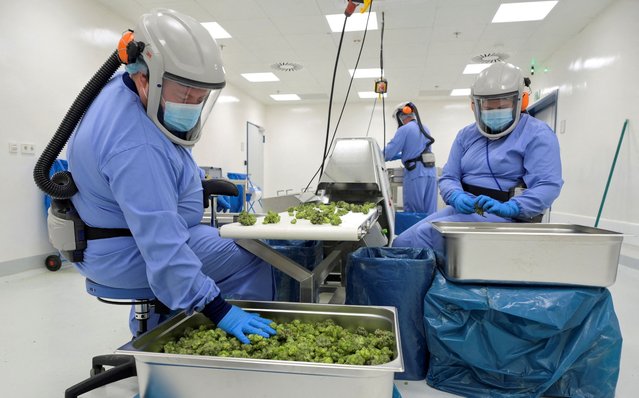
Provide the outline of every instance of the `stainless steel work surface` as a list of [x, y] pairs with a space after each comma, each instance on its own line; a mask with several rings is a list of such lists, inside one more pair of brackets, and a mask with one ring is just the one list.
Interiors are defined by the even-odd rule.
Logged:
[[295, 398], [302, 396], [306, 398], [350, 398], [354, 397], [389, 398], [392, 394], [394, 372], [404, 371], [396, 309], [391, 307], [355, 306], [320, 304], [265, 302], [229, 301], [248, 311], [257, 313], [277, 322], [285, 322], [297, 319], [304, 321], [320, 321], [330, 318], [343, 327], [352, 328], [362, 326], [369, 330], [376, 329], [392, 330], [395, 334], [394, 360], [386, 364], [366, 366], [326, 364], [303, 362], [170, 354], [160, 352], [165, 343], [184, 334], [185, 328], [196, 328], [203, 324], [212, 324], [205, 316], [197, 313], [191, 316], [179, 314], [117, 350], [117, 352], [135, 356], [141, 398], [155, 396], [159, 393], [175, 398], [201, 398], [214, 396], [242, 398], [264, 397]]
[[623, 235], [618, 233], [591, 227], [569, 224], [481, 223], [466, 223], [432, 222], [433, 226], [445, 239], [446, 261], [443, 272], [449, 279], [461, 282], [528, 283], [537, 284], [559, 284], [607, 287], [615, 282]]
[[285, 212], [279, 213], [281, 220], [276, 224], [263, 224], [264, 217], [257, 217], [256, 224], [248, 226], [243, 225], [238, 222], [224, 225], [220, 229], [220, 236], [224, 238], [241, 239], [267, 239], [290, 240], [323, 240], [346, 241], [358, 241], [363, 237], [377, 220], [378, 214], [377, 209], [371, 209], [367, 214], [350, 212], [341, 217], [343, 223], [336, 226], [328, 224], [314, 225], [308, 220], [300, 219], [294, 224], [289, 223], [294, 217]]

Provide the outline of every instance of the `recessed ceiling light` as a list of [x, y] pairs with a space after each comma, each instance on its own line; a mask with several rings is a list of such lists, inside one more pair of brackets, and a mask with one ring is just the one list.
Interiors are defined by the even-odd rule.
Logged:
[[203, 22], [205, 23], [201, 23], [209, 32], [214, 39], [222, 39], [231, 38], [231, 35], [216, 22]]
[[217, 103], [230, 103], [239, 102], [240, 100], [236, 97], [234, 96], [220, 95], [217, 100]]
[[[345, 32], [361, 31], [365, 31], [368, 13], [355, 13], [348, 18], [345, 28]], [[337, 14], [325, 15], [332, 32], [341, 32], [344, 25], [344, 21], [345, 15], [343, 14]], [[368, 30], [378, 30], [376, 14], [375, 12], [370, 12], [370, 18], [368, 22]]]
[[489, 64], [467, 64], [463, 72], [463, 74], [477, 74], [479, 73], [491, 65], [491, 64], [487, 63]]
[[381, 72], [380, 68], [363, 68], [361, 69], [349, 69], [349, 72], [352, 77], [354, 72], [355, 74], [354, 78], [377, 78], [381, 76]]
[[277, 76], [270, 72], [265, 72], [267, 73], [245, 73], [241, 74], [245, 79], [251, 82], [260, 82], [279, 81], [279, 78]]
[[[373, 91], [367, 91], [363, 92], [359, 91], [358, 94], [359, 98], [364, 99], [377, 98], [379, 94]], [[388, 95], [386, 94], [387, 93], [383, 94], [384, 98]]]
[[465, 88], [463, 89], [454, 89], [451, 91], [450, 96], [469, 96], [471, 91], [470, 88]]
[[543, 20], [559, 1], [535, 1], [537, 2], [505, 3], [501, 4], [494, 17], [493, 18], [492, 23], [516, 22]]
[[269, 96], [276, 101], [297, 101], [302, 99], [296, 94], [273, 94]]

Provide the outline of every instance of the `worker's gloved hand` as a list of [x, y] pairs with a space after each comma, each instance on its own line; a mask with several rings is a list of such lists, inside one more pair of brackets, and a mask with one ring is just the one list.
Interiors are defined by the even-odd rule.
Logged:
[[459, 213], [466, 214], [470, 214], [475, 212], [475, 203], [476, 199], [462, 191], [454, 191], [449, 200], [449, 204], [453, 206]]
[[276, 334], [275, 330], [269, 326], [272, 321], [260, 317], [256, 314], [246, 312], [236, 306], [229, 304], [218, 295], [214, 300], [210, 302], [203, 308], [201, 312], [214, 322], [220, 328], [226, 332], [236, 337], [244, 344], [250, 344], [250, 340], [245, 336], [248, 334], [256, 334], [267, 338]]
[[266, 338], [276, 334], [275, 330], [269, 326], [273, 321], [258, 316], [257, 314], [246, 312], [236, 306], [232, 306], [230, 310], [221, 320], [217, 325], [220, 328], [226, 332], [235, 336], [244, 344], [250, 344], [249, 339], [245, 336], [248, 334], [256, 334]]
[[491, 213], [504, 218], [513, 218], [519, 215], [520, 211], [519, 206], [515, 203], [511, 201], [506, 202], [502, 203], [490, 197], [484, 195], [480, 195], [477, 199], [477, 206], [481, 208], [486, 212]]

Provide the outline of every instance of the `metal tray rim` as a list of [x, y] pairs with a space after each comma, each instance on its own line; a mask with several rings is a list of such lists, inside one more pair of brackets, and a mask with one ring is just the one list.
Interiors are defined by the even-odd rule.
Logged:
[[[602, 237], [615, 238], [623, 238], [624, 234], [619, 232], [575, 224], [563, 223], [539, 224], [534, 228], [530, 227], [537, 230], [528, 232], [521, 231], [521, 229], [525, 229], [524, 225], [533, 225], [533, 224], [510, 223], [498, 223], [480, 222], [476, 223], [458, 222], [432, 222], [433, 228], [444, 236], [453, 235], [470, 235], [474, 236], [483, 235], [500, 235], [523, 236], [569, 236], [575, 238]], [[568, 229], [575, 226], [583, 229], [600, 231], [595, 233], [563, 232], [552, 232], [553, 227], [564, 229]], [[469, 228], [475, 226], [481, 226], [480, 230], [473, 230]], [[490, 230], [490, 226], [495, 226], [494, 230]], [[512, 224], [517, 225], [517, 228], [512, 228]], [[464, 226], [469, 227], [464, 230]], [[514, 231], [511, 229], [516, 229], [519, 231]], [[539, 225], [545, 226], [540, 228]], [[543, 231], [544, 229], [549, 231]]]

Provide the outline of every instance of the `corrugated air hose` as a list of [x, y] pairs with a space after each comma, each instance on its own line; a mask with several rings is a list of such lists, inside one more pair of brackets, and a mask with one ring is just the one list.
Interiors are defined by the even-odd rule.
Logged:
[[49, 175], [49, 170], [69, 139], [78, 123], [90, 105], [120, 66], [121, 62], [116, 51], [113, 53], [88, 82], [76, 98], [60, 124], [55, 134], [36, 163], [33, 173], [35, 183], [43, 192], [55, 199], [69, 199], [78, 191], [70, 173], [65, 171], [55, 173], [50, 180]]

